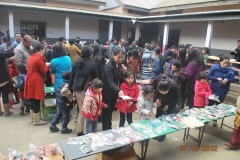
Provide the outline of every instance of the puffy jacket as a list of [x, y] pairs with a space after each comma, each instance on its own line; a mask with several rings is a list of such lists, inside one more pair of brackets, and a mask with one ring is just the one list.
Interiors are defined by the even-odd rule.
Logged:
[[77, 61], [73, 64], [69, 82], [69, 89], [72, 90], [76, 91], [78, 90], [82, 91], [86, 91], [89, 83], [89, 81], [90, 83], [93, 79], [98, 78], [98, 73], [96, 65], [96, 63], [94, 62], [89, 58], [84, 57], [84, 65], [80, 68], [78, 67], [77, 62]]
[[[216, 65], [212, 66], [208, 73], [208, 76], [209, 80], [212, 80], [210, 84], [210, 86], [212, 90], [213, 94], [214, 94], [220, 97], [218, 98], [222, 98], [226, 97], [226, 96], [228, 92], [230, 87], [230, 83], [233, 83], [235, 81], [234, 78], [234, 73], [231, 68], [227, 66], [226, 68], [222, 68], [219, 64]], [[228, 79], [227, 85], [222, 87], [219, 87], [217, 78]]]
[[6, 52], [0, 52], [0, 84], [3, 83], [4, 83], [11, 80], [10, 77], [7, 64], [5, 60], [6, 58], [10, 58], [10, 57], [14, 56], [14, 52], [10, 51]]
[[82, 110], [82, 114], [85, 118], [89, 119], [92, 118], [95, 122], [98, 118], [98, 116], [99, 112], [104, 105], [105, 105], [102, 101], [102, 92], [98, 93], [99, 97], [99, 100], [97, 99], [95, 94], [93, 93], [92, 88], [93, 87], [89, 87], [86, 92], [85, 96]]
[[[120, 88], [124, 93], [124, 95], [128, 96], [134, 99], [129, 101], [127, 100], [120, 100], [116, 103], [115, 107], [120, 111], [123, 113], [131, 113], [136, 111], [137, 109], [136, 105], [137, 99], [139, 95], [139, 88], [137, 84], [135, 83], [131, 86], [128, 85], [127, 82], [125, 82], [121, 84]], [[128, 108], [128, 104], [129, 102], [133, 102], [133, 105], [129, 107]]]
[[72, 109], [73, 107], [73, 102], [70, 102], [67, 97], [63, 96], [62, 94], [62, 90], [66, 84], [67, 85], [68, 85], [68, 81], [67, 80], [63, 80], [62, 84], [60, 85], [56, 93], [56, 103], [57, 107], [60, 107], [58, 108], [66, 110], [68, 109]]
[[21, 73], [18, 75], [18, 84], [17, 82], [16, 87], [20, 89], [20, 90], [24, 90], [24, 87], [26, 79], [26, 75]]
[[183, 75], [184, 75], [186, 80], [189, 82], [193, 82], [195, 83], [201, 71], [202, 72], [204, 69], [203, 64], [200, 66], [199, 67], [195, 61], [191, 61], [193, 62], [189, 62], [187, 66], [188, 67], [185, 67], [183, 71]]
[[159, 58], [157, 58], [153, 61], [152, 68], [151, 78], [155, 78], [160, 74], [162, 73], [162, 63], [163, 61]]
[[194, 106], [199, 107], [200, 107], [206, 106], [206, 101], [207, 101], [209, 96], [212, 94], [212, 90], [211, 90], [209, 85], [206, 81], [206, 83], [202, 83], [201, 81], [197, 80], [195, 84], [195, 91], [194, 102]]

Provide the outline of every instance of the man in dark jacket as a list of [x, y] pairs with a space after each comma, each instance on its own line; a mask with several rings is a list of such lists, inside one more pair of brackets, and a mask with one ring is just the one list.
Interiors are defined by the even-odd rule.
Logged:
[[162, 65], [163, 67], [165, 63], [168, 56], [171, 56], [176, 52], [177, 48], [174, 44], [173, 46], [172, 46], [164, 53], [163, 60], [163, 65]]
[[111, 44], [109, 46], [109, 53], [108, 54], [110, 59], [112, 56], [112, 54], [115, 47], [117, 43], [117, 42], [116, 38], [112, 38], [111, 40]]
[[75, 40], [75, 44], [81, 51], [82, 47], [82, 44], [80, 42], [80, 37], [76, 37]]

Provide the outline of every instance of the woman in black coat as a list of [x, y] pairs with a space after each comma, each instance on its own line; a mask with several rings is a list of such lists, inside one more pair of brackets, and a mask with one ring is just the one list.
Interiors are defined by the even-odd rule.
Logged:
[[103, 108], [102, 111], [102, 128], [103, 130], [107, 130], [112, 128], [112, 124], [111, 119], [112, 121], [112, 115], [113, 109], [117, 101], [117, 99], [119, 95], [123, 95], [123, 91], [119, 88], [120, 85], [123, 81], [123, 75], [122, 70], [121, 63], [124, 57], [124, 51], [120, 48], [116, 48], [118, 49], [115, 49], [109, 62], [105, 65], [104, 69], [103, 84], [103, 92], [102, 90], [103, 96], [103, 102], [107, 104], [108, 106], [108, 108]]
[[[11, 80], [9, 73], [7, 64], [5, 60], [7, 58], [9, 58], [15, 55], [14, 52], [10, 51], [5, 52], [1, 52], [0, 55], [0, 96], [2, 93], [2, 100], [4, 108], [5, 114], [5, 116], [8, 116], [12, 114], [13, 112], [9, 110], [9, 102], [8, 95], [9, 87], [9, 83]], [[0, 116], [4, 114], [3, 113], [0, 106]]]

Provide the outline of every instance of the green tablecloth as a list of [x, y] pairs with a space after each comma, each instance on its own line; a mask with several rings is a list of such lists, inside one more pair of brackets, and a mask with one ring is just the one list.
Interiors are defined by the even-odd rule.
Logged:
[[52, 86], [50, 87], [46, 87], [44, 88], [45, 94], [49, 94], [54, 93], [54, 87]]

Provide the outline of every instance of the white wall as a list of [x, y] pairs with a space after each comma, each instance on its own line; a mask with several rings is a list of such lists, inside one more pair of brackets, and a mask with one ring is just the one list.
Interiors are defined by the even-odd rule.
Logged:
[[214, 22], [213, 31], [212, 41], [211, 48], [214, 48], [228, 50], [234, 50], [237, 46], [237, 40], [239, 40], [240, 38], [240, 22], [239, 20], [235, 20], [233, 21], [220, 21]]
[[[127, 35], [128, 29], [136, 29], [136, 24], [134, 24], [130, 22], [122, 22], [121, 31], [121, 38], [125, 38], [123, 39], [127, 40]], [[140, 29], [143, 29], [143, 24], [140, 24]]]
[[70, 38], [75, 38], [76, 36], [80, 36], [81, 39], [94, 39], [98, 38], [99, 28], [99, 20], [97, 19], [93, 19], [87, 18], [89, 19], [84, 18], [70, 17]]
[[0, 26], [0, 31], [4, 33], [5, 35], [6, 33], [6, 31], [9, 30], [9, 16], [8, 12], [4, 11], [0, 11], [0, 21], [1, 19]]
[[180, 37], [179, 44], [189, 44], [189, 43], [193, 45], [194, 46], [200, 47], [204, 47], [205, 43], [206, 34], [207, 28], [207, 22], [186, 22], [182, 23], [170, 23], [170, 30], [174, 30], [174, 29], [178, 30], [179, 28], [180, 32]]

